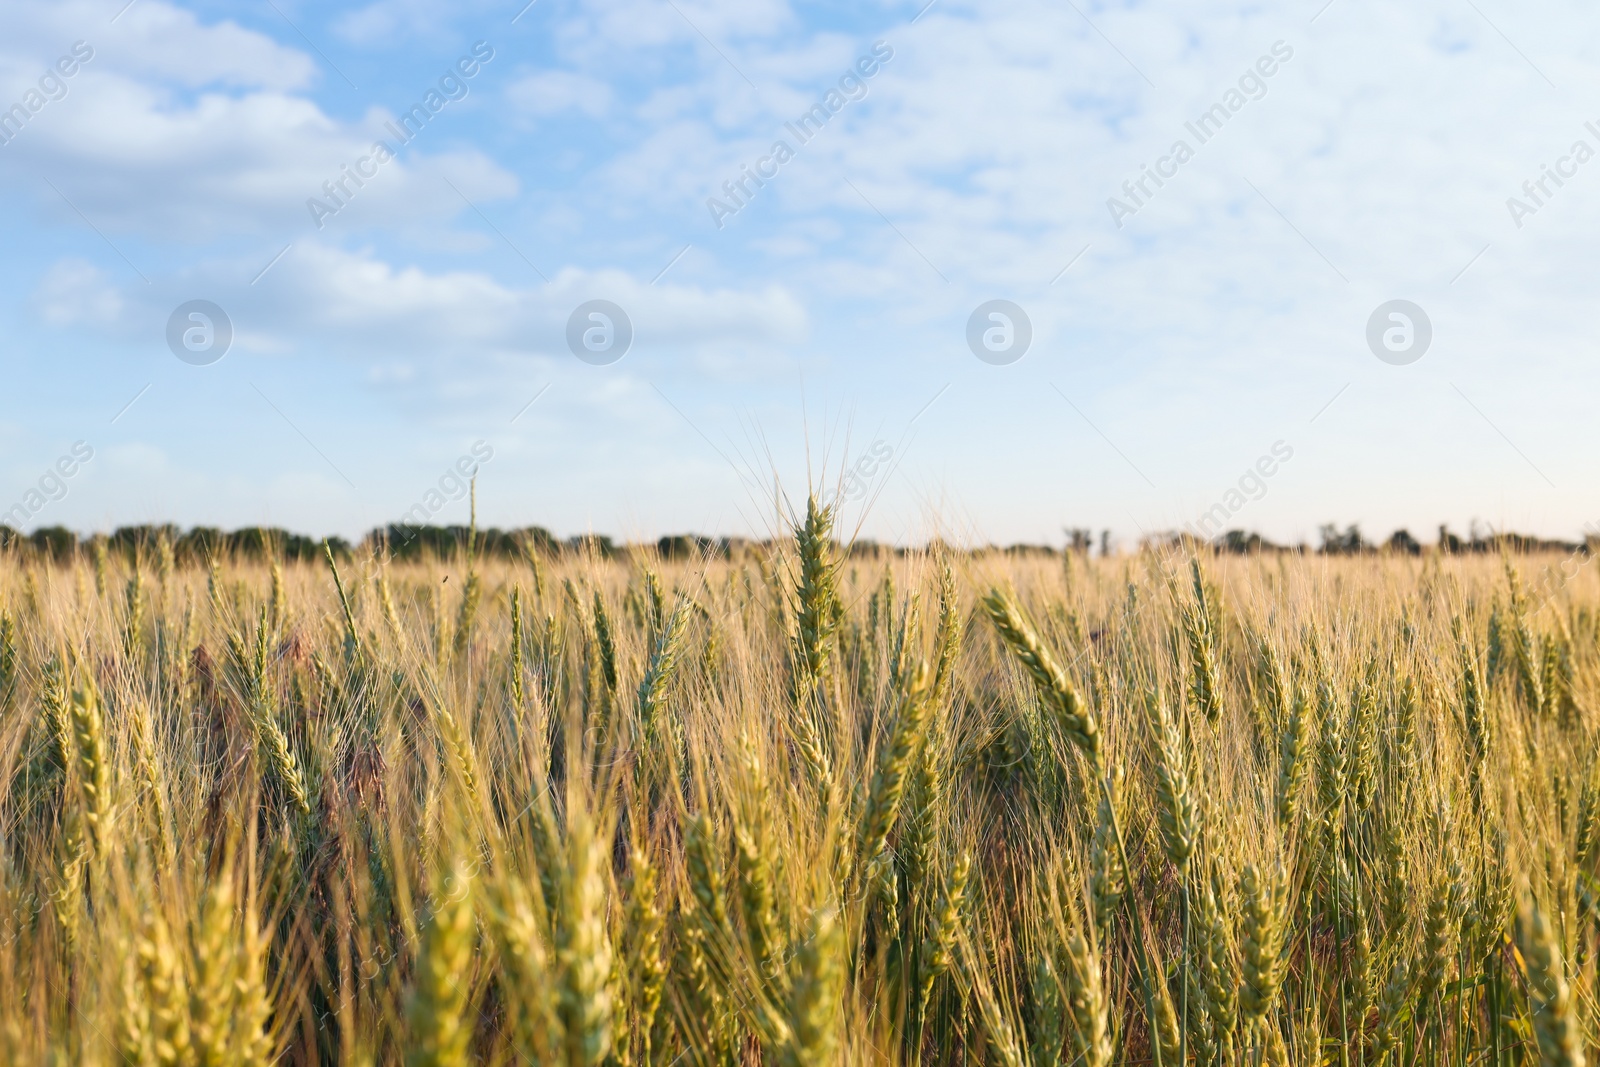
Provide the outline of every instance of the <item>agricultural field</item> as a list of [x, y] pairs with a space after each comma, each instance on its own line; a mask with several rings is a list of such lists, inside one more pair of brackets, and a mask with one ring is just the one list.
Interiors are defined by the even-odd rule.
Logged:
[[750, 1064], [1243, 1065], [1582, 1064], [1600, 1032], [1595, 908], [1600, 806], [1594, 755], [1600, 687], [1600, 589], [1587, 559], [1548, 554], [1054, 554], [919, 552], [848, 555], [815, 505], [786, 540], [698, 559], [537, 549], [512, 559], [459, 551], [399, 562], [366, 552], [278, 562], [227, 555], [193, 564], [161, 545], [52, 559], [16, 546], [0, 555], [0, 1059], [15, 1064], [552, 1064], [641, 1067]]

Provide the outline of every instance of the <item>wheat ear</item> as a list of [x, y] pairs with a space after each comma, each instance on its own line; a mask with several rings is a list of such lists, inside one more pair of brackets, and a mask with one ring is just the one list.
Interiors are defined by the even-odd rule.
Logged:
[[1074, 1040], [1084, 1067], [1107, 1067], [1111, 1062], [1112, 1053], [1106, 999], [1104, 993], [1099, 950], [1093, 932], [1075, 928], [1068, 937], [1064, 954], [1067, 1003], [1073, 1023]]
[[468, 1012], [472, 958], [476, 940], [472, 867], [463, 859], [458, 859], [433, 897], [417, 960], [409, 1013], [411, 1028], [408, 1067], [466, 1067], [473, 1024]]
[[1247, 865], [1241, 873], [1240, 890], [1244, 912], [1244, 935], [1242, 947], [1242, 980], [1237, 1001], [1242, 1018], [1247, 1022], [1259, 1022], [1269, 1014], [1279, 994], [1285, 963], [1282, 957], [1286, 925], [1287, 877], [1281, 867], [1264, 874], [1253, 865]]
[[555, 910], [554, 953], [557, 976], [557, 1013], [564, 1031], [565, 1061], [570, 1067], [596, 1067], [611, 1049], [613, 1022], [611, 976], [612, 952], [606, 929], [606, 892], [605, 869], [608, 859], [604, 841], [597, 834], [590, 814], [576, 810], [569, 817], [566, 863], [560, 877], [559, 901]]
[[1584, 1044], [1572, 990], [1568, 983], [1556, 932], [1531, 894], [1524, 901], [1517, 923], [1517, 942], [1525, 963], [1528, 984], [1530, 1008], [1543, 1064], [1549, 1067], [1583, 1067], [1585, 1060]]
[[835, 910], [824, 907], [815, 912], [793, 962], [787, 1018], [789, 1035], [777, 1058], [784, 1067], [827, 1067], [832, 1064], [838, 1033], [838, 1020], [845, 968], [843, 931]]
[[1159, 807], [1158, 819], [1167, 856], [1183, 879], [1195, 847], [1199, 821], [1198, 811], [1189, 776], [1185, 745], [1166, 703], [1157, 692], [1151, 691], [1146, 696], [1147, 719], [1156, 751], [1156, 790]]
[[1217, 660], [1213, 606], [1209, 602], [1198, 560], [1191, 560], [1191, 571], [1194, 602], [1192, 606], [1185, 606], [1182, 617], [1189, 648], [1191, 665], [1191, 698], [1208, 721], [1214, 724], [1219, 720], [1221, 709], [1221, 685]]
[[1097, 778], [1104, 773], [1104, 759], [1099, 728], [1095, 717], [1052, 654], [1045, 646], [1033, 626], [1010, 598], [998, 589], [993, 589], [984, 600], [984, 606], [1002, 639], [1033, 680], [1042, 698], [1070, 740], [1079, 746], [1090, 760]]

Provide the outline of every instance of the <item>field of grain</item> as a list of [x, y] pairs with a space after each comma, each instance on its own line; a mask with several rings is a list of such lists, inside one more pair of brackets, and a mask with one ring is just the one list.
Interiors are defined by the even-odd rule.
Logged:
[[1594, 758], [1600, 683], [1600, 588], [1583, 557], [1471, 555], [1046, 556], [934, 551], [847, 557], [813, 509], [788, 541], [706, 561], [552, 554], [392, 563], [362, 553], [313, 565], [228, 559], [183, 567], [168, 548], [50, 560], [11, 550], [0, 559], [0, 1057], [15, 1064], [696, 1064], [1296, 1065], [1581, 1064], [1598, 1035], [1596, 909], [1600, 798]]

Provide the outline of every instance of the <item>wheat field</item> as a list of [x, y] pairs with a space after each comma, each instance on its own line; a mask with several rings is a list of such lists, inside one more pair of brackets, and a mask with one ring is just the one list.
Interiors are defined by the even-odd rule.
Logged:
[[1594, 757], [1600, 689], [1600, 589], [1583, 556], [1201, 554], [846, 553], [814, 504], [786, 539], [704, 559], [533, 551], [508, 561], [459, 553], [400, 564], [365, 551], [316, 563], [234, 559], [182, 564], [168, 545], [49, 561], [15, 549], [0, 556], [0, 1058], [13, 1064], [613, 1064], [634, 1067], [752, 1064], [1239, 1065], [1582, 1064], [1600, 1032], [1595, 912], [1600, 800]]

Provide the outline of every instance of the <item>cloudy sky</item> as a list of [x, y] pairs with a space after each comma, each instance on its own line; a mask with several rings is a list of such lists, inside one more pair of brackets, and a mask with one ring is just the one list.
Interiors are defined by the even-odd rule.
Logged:
[[[433, 491], [477, 444], [482, 521], [635, 538], [674, 532], [765, 534], [777, 493], [803, 500], [808, 482], [842, 494], [848, 524], [884, 540], [1062, 541], [1062, 527], [1110, 528], [1122, 544], [1211, 515], [1282, 540], [1314, 539], [1319, 524], [1359, 522], [1369, 536], [1480, 524], [1571, 537], [1599, 518], [1595, 269], [1600, 187], [1600, 20], [1575, 2], [1313, 0], [1275, 4], [991, 0], [789, 4], [786, 0], [375, 0], [369, 3], [0, 0], [0, 241], [0, 511], [87, 531], [152, 520], [355, 534], [421, 506], [437, 522], [465, 521], [468, 505]], [[78, 441], [94, 452], [68, 479], [50, 476]], [[195, 300], [219, 307], [225, 320], [187, 318]], [[597, 299], [624, 317], [587, 318]]]

